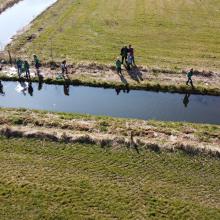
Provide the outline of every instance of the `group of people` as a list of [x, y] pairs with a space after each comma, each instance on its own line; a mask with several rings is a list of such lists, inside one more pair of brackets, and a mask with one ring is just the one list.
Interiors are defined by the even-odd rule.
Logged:
[[[24, 61], [20, 58], [19, 57], [16, 61], [16, 65], [19, 79], [20, 79], [23, 72], [25, 73], [27, 79], [30, 79], [31, 78], [30, 73], [30, 65], [27, 60], [24, 60]], [[34, 53], [33, 58], [33, 62], [36, 69], [37, 75], [39, 75], [39, 70], [41, 65], [40, 62], [39, 58]]]
[[[30, 73], [30, 65], [27, 60], [24, 60], [24, 61], [19, 58], [16, 61], [16, 66], [18, 74], [19, 80], [21, 77], [22, 73], [25, 73], [26, 78], [29, 79], [31, 78]], [[39, 58], [34, 53], [33, 57], [33, 61], [36, 71], [38, 77], [40, 77], [40, 70], [41, 64]], [[67, 63], [65, 59], [61, 64], [61, 74], [63, 78], [66, 75], [68, 75], [68, 72]]]
[[[131, 70], [132, 67], [136, 65], [135, 62], [134, 51], [134, 47], [133, 49], [132, 45], [129, 45], [129, 47], [125, 46], [121, 48], [121, 54], [120, 52], [121, 58], [119, 57], [118, 56], [115, 64], [117, 73], [120, 75], [122, 75], [122, 66], [123, 64], [128, 71]], [[191, 69], [190, 70], [187, 74], [187, 80], [186, 85], [189, 85], [189, 82], [192, 87], [193, 87], [193, 83], [192, 78], [194, 71], [195, 70]]]
[[131, 70], [132, 67], [135, 66], [134, 47], [133, 49], [132, 45], [127, 46], [129, 47], [126, 46], [122, 47], [121, 50], [120, 54], [121, 56], [121, 60], [120, 57], [117, 58], [116, 63], [116, 69], [118, 74], [122, 74], [122, 68], [121, 68], [123, 64], [125, 66], [127, 70]]

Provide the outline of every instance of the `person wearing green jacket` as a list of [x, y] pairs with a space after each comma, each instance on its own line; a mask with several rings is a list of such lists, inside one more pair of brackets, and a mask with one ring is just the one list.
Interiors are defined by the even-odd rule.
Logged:
[[22, 65], [23, 63], [21, 59], [19, 57], [16, 61], [16, 63], [18, 74], [19, 79], [20, 79], [22, 72]]
[[193, 83], [192, 79], [193, 73], [193, 69], [191, 69], [187, 74], [188, 79], [186, 83], [187, 86], [189, 83], [190, 83], [193, 88]]
[[117, 58], [115, 65], [116, 65], [116, 70], [118, 74], [122, 74], [122, 72], [121, 68], [122, 62], [121, 63], [120, 58]]
[[34, 63], [37, 73], [38, 76], [40, 72], [39, 68], [40, 70], [41, 63], [40, 65], [40, 61], [37, 56], [37, 55], [34, 54], [33, 56], [34, 60]]

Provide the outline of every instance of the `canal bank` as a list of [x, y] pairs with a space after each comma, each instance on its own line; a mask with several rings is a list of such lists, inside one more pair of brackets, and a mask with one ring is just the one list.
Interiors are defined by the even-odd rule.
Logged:
[[20, 1], [22, 0], [0, 0], [0, 14], [6, 10], [7, 9], [14, 6], [14, 5]]
[[[72, 85], [86, 85], [98, 87], [113, 88], [119, 87], [122, 88], [128, 84], [130, 89], [154, 91], [175, 92], [184, 93], [189, 92], [192, 94], [215, 95], [220, 95], [220, 73], [211, 71], [195, 70], [193, 79], [195, 87], [193, 88], [186, 86], [186, 73], [188, 69], [180, 69], [176, 70], [146, 67], [141, 65], [134, 67], [131, 71], [127, 71], [124, 67], [122, 76], [117, 75], [114, 66], [105, 64], [85, 62], [84, 63], [80, 63], [70, 64], [68, 69], [69, 73], [69, 80]], [[24, 54], [18, 51], [14, 51], [12, 38], [15, 38], [27, 29], [39, 19], [36, 19], [44, 10], [47, 15], [48, 11], [46, 9], [54, 4], [56, 0], [37, 1], [25, 0], [20, 2], [0, 15], [0, 26], [4, 27], [4, 31], [0, 37], [0, 47], [3, 48], [7, 45], [6, 50], [0, 53], [0, 60], [4, 60], [6, 63], [10, 61], [8, 55], [9, 50], [13, 62], [18, 57], [31, 61], [32, 59], [31, 55]], [[51, 70], [48, 66], [48, 60], [41, 60], [43, 65], [42, 70], [41, 69], [47, 83], [58, 84], [63, 84], [63, 80], [57, 80], [57, 73], [61, 71], [59, 69]], [[11, 74], [10, 66], [5, 65], [0, 73], [0, 78], [6, 80], [17, 80], [16, 76]], [[36, 33], [29, 34], [25, 31], [26, 39], [18, 44], [22, 47], [22, 42], [30, 44], [38, 37], [44, 29], [43, 25]], [[53, 58], [53, 42], [48, 43], [51, 45], [50, 52]], [[57, 67], [60, 65], [60, 61], [55, 61], [51, 58]], [[14, 20], [15, 16], [20, 16], [20, 19]], [[27, 12], [21, 16], [22, 10]], [[12, 77], [8, 77], [9, 74]]]
[[188, 154], [193, 155], [199, 154], [210, 155], [219, 157], [220, 149], [220, 125], [214, 125], [186, 123], [150, 121], [127, 119], [114, 118], [110, 117], [96, 116], [76, 114], [58, 113], [53, 113], [45, 111], [37, 111], [22, 109], [16, 109], [0, 108], [0, 117], [1, 125], [0, 134], [8, 137], [16, 137], [35, 138], [43, 140], [62, 141], [60, 142], [74, 143], [97, 144], [104, 148], [108, 147], [119, 148], [130, 148], [140, 153], [141, 152], [147, 149], [158, 152], [167, 150], [173, 152], [178, 151], [182, 151]]
[[[68, 76], [66, 77], [71, 85], [81, 85], [97, 87], [112, 88], [122, 88], [128, 87], [132, 90], [160, 91], [165, 92], [171, 92], [184, 93], [208, 95], [220, 96], [220, 74], [216, 72], [194, 71], [193, 79], [194, 87], [188, 86], [185, 84], [187, 79], [186, 74], [187, 70], [177, 72], [168, 70], [152, 69], [141, 66], [136, 67], [132, 70], [128, 71], [124, 68], [120, 77], [117, 73], [114, 66], [108, 65], [103, 65], [92, 63], [79, 63], [79, 64], [68, 65]], [[50, 64], [46, 64], [41, 67], [41, 73], [44, 78], [44, 82], [51, 84], [65, 84], [65, 80], [60, 77], [61, 70], [60, 70], [58, 62], [51, 70]], [[17, 72], [15, 68], [5, 64], [0, 72], [0, 79], [3, 80], [18, 81]], [[35, 70], [31, 68], [32, 80], [36, 82], [38, 80], [35, 76]]]

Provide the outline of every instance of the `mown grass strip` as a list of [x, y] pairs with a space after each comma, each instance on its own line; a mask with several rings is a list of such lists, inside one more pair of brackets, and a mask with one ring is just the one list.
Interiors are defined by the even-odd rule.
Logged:
[[150, 219], [220, 219], [219, 185], [220, 177], [220, 163], [217, 159], [198, 156], [193, 157], [180, 153], [172, 154], [163, 152], [159, 153], [146, 151], [141, 154], [131, 151], [118, 149], [110, 150], [104, 150], [94, 145], [66, 144], [44, 141], [45, 140], [8, 139], [0, 137], [0, 157], [1, 161], [0, 172], [0, 219], [7, 219], [88, 219], [135, 219], [139, 218]]

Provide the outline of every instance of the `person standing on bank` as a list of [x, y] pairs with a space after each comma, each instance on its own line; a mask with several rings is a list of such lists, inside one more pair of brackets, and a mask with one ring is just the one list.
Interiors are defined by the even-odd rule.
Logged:
[[122, 59], [121, 63], [124, 64], [124, 60], [126, 65], [127, 62], [128, 50], [127, 46], [123, 46], [125, 47], [122, 47], [121, 51], [121, 55]]
[[129, 45], [128, 52], [130, 54], [132, 61], [132, 65], [135, 65], [134, 50], [134, 48], [132, 48], [132, 45]]
[[61, 70], [63, 77], [66, 73], [67, 76], [68, 72], [67, 69], [66, 60], [64, 60], [61, 65]]
[[191, 69], [187, 74], [188, 81], [187, 79], [186, 85], [188, 85], [190, 83], [193, 88], [193, 83], [192, 79], [193, 73], [193, 69]]
[[22, 63], [23, 63], [21, 59], [19, 57], [16, 61], [16, 63], [18, 74], [19, 79], [20, 79], [22, 72]]
[[119, 58], [120, 57], [118, 57], [115, 64], [116, 66], [116, 70], [119, 75], [122, 74], [122, 70], [121, 67], [122, 63]]
[[25, 60], [24, 63], [24, 67], [26, 75], [26, 78], [29, 79], [30, 79], [30, 66], [27, 60]]
[[34, 54], [33, 56], [34, 60], [34, 63], [36, 70], [38, 77], [40, 73], [40, 65], [41, 67], [40, 61], [37, 56], [37, 55]]

